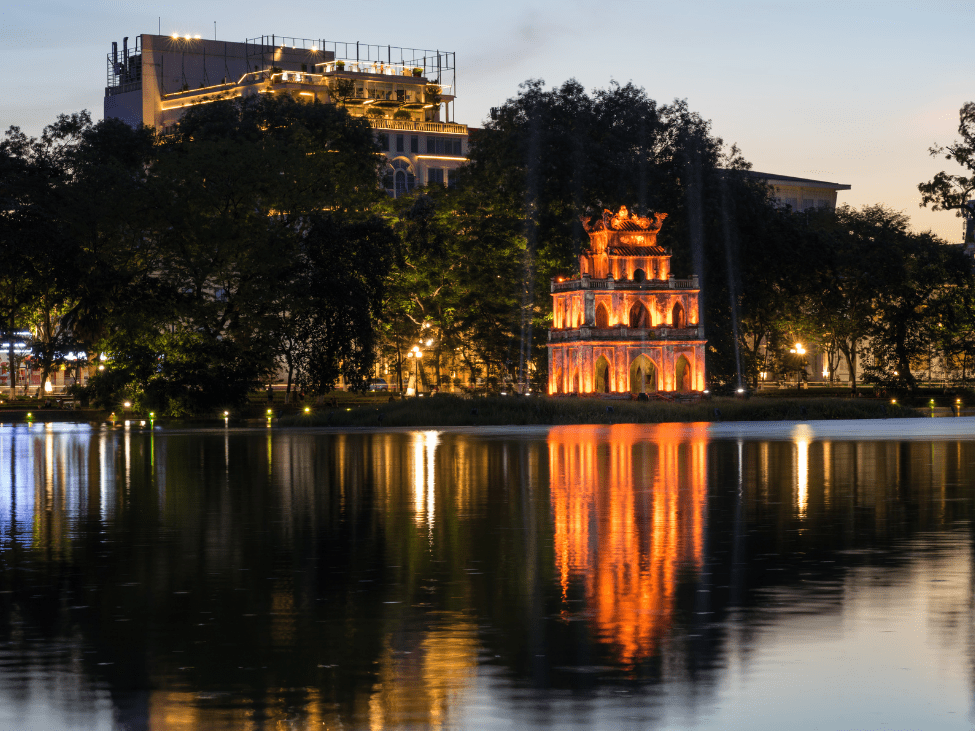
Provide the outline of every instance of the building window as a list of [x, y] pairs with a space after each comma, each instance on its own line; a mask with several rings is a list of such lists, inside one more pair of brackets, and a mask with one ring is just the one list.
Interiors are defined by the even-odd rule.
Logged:
[[428, 169], [428, 184], [430, 185], [435, 184], [444, 185], [444, 170], [438, 168], [436, 169]]
[[419, 153], [419, 136], [413, 135], [412, 137], [411, 135], [410, 150], [411, 153]]
[[815, 199], [803, 199], [803, 210], [812, 210], [815, 206]]
[[449, 188], [455, 188], [457, 184], [457, 169], [449, 169], [447, 172], [447, 183]]
[[387, 134], [380, 133], [378, 136], [378, 140], [381, 150], [385, 151], [389, 151], [389, 138]]
[[427, 154], [436, 154], [436, 138], [432, 137], [426, 137], [426, 150]]
[[416, 181], [413, 167], [406, 159], [395, 159], [387, 170], [387, 174], [384, 178], [384, 186], [388, 193], [398, 198], [412, 191], [415, 187]]
[[396, 152], [405, 152], [405, 146], [404, 135], [397, 135], [396, 140]]
[[455, 139], [453, 145], [454, 149], [453, 151], [456, 156], [462, 156], [462, 141], [459, 139]]

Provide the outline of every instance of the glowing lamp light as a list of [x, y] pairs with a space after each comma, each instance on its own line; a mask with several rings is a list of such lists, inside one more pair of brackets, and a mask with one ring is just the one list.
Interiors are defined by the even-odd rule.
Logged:
[[175, 33], [171, 36], [175, 39], [179, 39], [179, 34], [177, 33]]
[[54, 390], [50, 381], [45, 381], [44, 386], [44, 390], [46, 393], [50, 393]]
[[201, 39], [201, 35], [199, 34], [197, 34], [193, 37], [196, 39]]
[[745, 392], [745, 389], [743, 388], [738, 388], [737, 391], [737, 393], [741, 394]]
[[229, 416], [229, 411], [224, 411], [223, 413], [225, 418]]
[[310, 412], [310, 407], [307, 407], [307, 405], [304, 409], [304, 413], [307, 414], [311, 413]]
[[267, 409], [267, 412], [266, 412], [269, 418], [270, 418], [273, 413], [273, 410], [271, 409]]
[[104, 371], [105, 369], [104, 365], [99, 365], [98, 368], [99, 371]]
[[433, 346], [432, 345], [433, 341], [432, 339], [428, 339], [426, 343], [427, 347]]
[[131, 408], [131, 402], [129, 401], [125, 401], [123, 404], [124, 408]]
[[189, 34], [186, 34], [184, 37], [185, 40], [190, 40], [190, 38], [191, 38]]

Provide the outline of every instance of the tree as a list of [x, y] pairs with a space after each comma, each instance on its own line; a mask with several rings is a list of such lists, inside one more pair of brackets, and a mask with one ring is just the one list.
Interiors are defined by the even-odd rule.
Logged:
[[[491, 218], [486, 225], [507, 228], [500, 239], [524, 241], [521, 263], [504, 273], [517, 309], [517, 324], [508, 340], [519, 364], [535, 361], [544, 373], [543, 333], [550, 320], [550, 280], [555, 275], [574, 272], [586, 238], [578, 218], [622, 205], [641, 214], [662, 210], [670, 216], [659, 237], [660, 244], [674, 249], [674, 271], [699, 274], [704, 292], [702, 322], [708, 326], [708, 370], [716, 380], [733, 380], [740, 369], [733, 336], [744, 305], [763, 296], [760, 290], [745, 291], [752, 268], [767, 274], [787, 258], [752, 261], [749, 247], [765, 216], [772, 208], [768, 188], [745, 176], [748, 165], [735, 147], [726, 148], [707, 122], [680, 101], [661, 106], [632, 84], [587, 93], [575, 80], [547, 92], [538, 80], [524, 83], [516, 96], [492, 111], [490, 120], [471, 142], [470, 159], [459, 180]], [[526, 358], [525, 345], [531, 344], [531, 356]]]
[[953, 174], [941, 171], [931, 181], [919, 184], [918, 188], [921, 193], [921, 207], [931, 206], [934, 211], [946, 210], [955, 210], [959, 216], [965, 215], [970, 218], [975, 218], [975, 102], [966, 102], [960, 110], [958, 131], [960, 139], [946, 146], [935, 145], [928, 150], [933, 157], [944, 156], [945, 160], [955, 162], [971, 174]]
[[869, 380], [884, 382], [900, 382], [913, 392], [918, 388], [916, 365], [929, 361], [939, 342], [941, 325], [951, 314], [951, 289], [963, 284], [970, 275], [970, 266], [959, 250], [947, 246], [930, 232], [914, 233], [909, 230], [909, 221], [906, 215], [878, 205], [866, 207], [859, 212], [843, 211], [844, 218], [856, 238], [861, 259], [858, 264], [874, 280], [868, 349], [874, 361], [867, 369]]
[[[153, 382], [172, 380], [171, 389], [158, 383], [145, 393], [168, 394], [198, 374], [200, 385], [189, 390], [196, 394], [211, 381], [205, 370], [171, 365], [194, 363], [208, 357], [221, 365], [236, 389], [224, 393], [225, 406], [239, 404], [251, 389], [266, 379], [279, 358], [315, 390], [329, 390], [343, 368], [353, 383], [359, 383], [363, 359], [368, 360], [373, 341], [368, 329], [358, 331], [359, 337], [336, 351], [335, 336], [350, 334], [347, 319], [350, 311], [370, 313], [371, 301], [352, 298], [337, 310], [340, 288], [332, 275], [348, 266], [382, 266], [385, 259], [374, 251], [369, 262], [353, 256], [347, 259], [334, 237], [328, 240], [334, 250], [322, 251], [323, 229], [353, 237], [344, 242], [351, 248], [359, 245], [360, 227], [375, 224], [367, 210], [383, 196], [376, 186], [380, 156], [369, 126], [333, 105], [301, 102], [286, 96], [221, 101], [191, 110], [182, 120], [174, 138], [159, 148], [147, 182], [157, 203], [152, 228], [159, 247], [158, 279], [162, 317], [151, 330], [167, 329], [171, 337], [157, 342], [169, 347]], [[350, 359], [337, 367], [333, 357]], [[336, 286], [335, 292], [320, 292], [320, 288]], [[312, 299], [303, 302], [297, 295], [304, 292]]]

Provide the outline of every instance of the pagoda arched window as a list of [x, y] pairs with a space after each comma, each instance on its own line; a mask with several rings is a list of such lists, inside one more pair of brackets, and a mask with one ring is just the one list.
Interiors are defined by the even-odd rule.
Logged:
[[645, 305], [641, 302], [636, 302], [631, 308], [629, 314], [629, 328], [640, 328], [644, 329], [650, 327], [650, 316]]
[[595, 327], [598, 329], [607, 329], [610, 327], [609, 322], [609, 313], [605, 303], [601, 303], [596, 307], [595, 320]]
[[671, 320], [673, 328], [684, 328], [686, 323], [684, 309], [680, 302], [677, 302], [672, 309], [672, 315]]

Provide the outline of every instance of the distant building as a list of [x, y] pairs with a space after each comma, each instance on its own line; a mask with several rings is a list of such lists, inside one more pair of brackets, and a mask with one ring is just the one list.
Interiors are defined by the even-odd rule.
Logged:
[[583, 223], [591, 241], [590, 250], [580, 256], [580, 279], [551, 282], [555, 320], [549, 334], [549, 393], [631, 393], [704, 391], [705, 385], [704, 335], [699, 323], [699, 288], [697, 276], [678, 281], [670, 272], [670, 252], [656, 244], [656, 237], [667, 214], [656, 214], [652, 219], [630, 215], [624, 206], [616, 215], [606, 210], [602, 216]]
[[782, 207], [789, 206], [795, 211], [803, 211], [816, 208], [835, 209], [837, 202], [837, 193], [842, 190], [851, 190], [850, 185], [817, 180], [752, 171], [748, 171], [749, 176], [767, 183], [773, 188], [777, 204]]
[[187, 36], [142, 35], [136, 37], [132, 45], [124, 38], [120, 49], [116, 42], [107, 58], [104, 117], [121, 119], [134, 126], [144, 123], [165, 134], [171, 131], [188, 108], [222, 99], [263, 94], [287, 94], [297, 98], [336, 104], [369, 121], [390, 163], [382, 184], [395, 196], [425, 184], [450, 184], [467, 155], [468, 127], [450, 121], [456, 86], [455, 54], [451, 52], [304, 39], [270, 35], [238, 42], [219, 41]]

